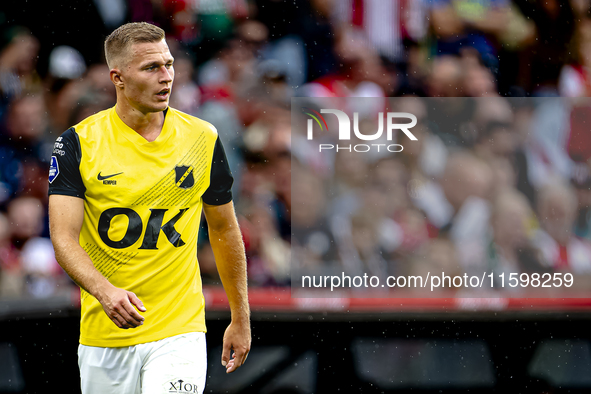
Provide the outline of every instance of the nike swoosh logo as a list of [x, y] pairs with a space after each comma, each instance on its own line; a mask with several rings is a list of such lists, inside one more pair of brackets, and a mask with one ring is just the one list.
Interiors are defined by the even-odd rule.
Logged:
[[103, 177], [99, 171], [99, 173], [97, 177], [97, 179], [100, 181], [108, 179], [114, 177], [118, 175], [123, 174], [123, 172], [122, 172], [115, 174], [104, 176]]

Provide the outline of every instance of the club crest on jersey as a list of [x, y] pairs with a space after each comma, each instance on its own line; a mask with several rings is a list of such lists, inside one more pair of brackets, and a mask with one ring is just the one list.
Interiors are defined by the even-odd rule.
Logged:
[[175, 183], [178, 187], [183, 189], [187, 189], [191, 188], [194, 184], [193, 170], [193, 166], [175, 166]]

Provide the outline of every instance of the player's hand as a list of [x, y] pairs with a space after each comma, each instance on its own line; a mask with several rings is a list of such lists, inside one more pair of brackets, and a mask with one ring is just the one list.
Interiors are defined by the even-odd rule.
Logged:
[[99, 301], [108, 317], [120, 328], [125, 329], [138, 327], [142, 325], [144, 321], [144, 317], [140, 315], [134, 307], [145, 313], [146, 309], [143, 304], [133, 292], [128, 291], [116, 287], [112, 287], [101, 295]]
[[[226, 369], [226, 373], [230, 373], [234, 371], [245, 362], [251, 347], [251, 337], [250, 322], [238, 323], [232, 322], [227, 328], [224, 334], [223, 343], [222, 360], [222, 364]], [[231, 352], [232, 354], [232, 358], [230, 358]]]

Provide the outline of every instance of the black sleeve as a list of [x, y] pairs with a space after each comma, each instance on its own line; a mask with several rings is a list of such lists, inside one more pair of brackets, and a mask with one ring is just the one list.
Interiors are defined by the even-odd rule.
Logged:
[[79, 138], [74, 128], [70, 128], [57, 138], [53, 151], [50, 163], [49, 176], [49, 195], [55, 194], [72, 196], [82, 198], [84, 198], [86, 189], [83, 183], [80, 171], [81, 150]]
[[230, 170], [222, 143], [218, 135], [218, 137], [215, 144], [211, 168], [210, 183], [209, 187], [202, 196], [204, 203], [211, 205], [222, 205], [232, 201], [232, 194], [231, 189], [233, 182], [233, 177]]

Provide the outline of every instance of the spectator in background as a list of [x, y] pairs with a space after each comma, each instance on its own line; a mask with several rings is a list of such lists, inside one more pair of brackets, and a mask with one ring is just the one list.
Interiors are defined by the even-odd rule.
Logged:
[[23, 274], [19, 263], [17, 251], [12, 247], [10, 225], [8, 218], [4, 214], [0, 212], [0, 297], [13, 297], [22, 295], [24, 284]]
[[[290, 234], [289, 211], [291, 202], [290, 181], [290, 127], [289, 114], [286, 110], [258, 102], [258, 97], [253, 97], [252, 111], [247, 115], [253, 119], [244, 131], [238, 122], [240, 118], [240, 111], [231, 100], [211, 100], [201, 107], [208, 117], [220, 116], [223, 124], [232, 126], [227, 128], [220, 128], [220, 136], [229, 142], [228, 159], [231, 168], [236, 165], [234, 190], [236, 197], [236, 210], [241, 213], [240, 224], [244, 234], [248, 266], [254, 285], [289, 285], [289, 279], [286, 275], [288, 242]], [[236, 120], [227, 119], [230, 116], [236, 116]], [[208, 252], [202, 251], [203, 255], [207, 257]]]
[[419, 42], [425, 38], [428, 26], [427, 17], [427, 11], [424, 1], [407, 1], [394, 0], [385, 2], [380, 0], [342, 0], [336, 2], [333, 14], [336, 26], [344, 26], [358, 30], [362, 32], [366, 42], [370, 46], [391, 63], [401, 63], [406, 57], [404, 42], [408, 40]]
[[491, 216], [492, 238], [486, 252], [482, 257], [484, 265], [471, 272], [493, 272], [495, 277], [494, 287], [501, 287], [499, 275], [504, 273], [506, 278], [510, 273], [543, 273], [549, 269], [542, 267], [541, 253], [533, 243], [534, 222], [535, 218], [533, 211], [527, 199], [514, 188], [507, 187], [497, 193], [493, 203]]
[[429, 95], [433, 97], [460, 97], [464, 96], [473, 97], [490, 97], [498, 96], [496, 80], [490, 69], [484, 66], [478, 53], [469, 51], [464, 53], [461, 57], [456, 55], [442, 55], [434, 58], [431, 67], [431, 71], [428, 76], [426, 83]]
[[522, 84], [527, 91], [537, 96], [558, 96], [558, 79], [562, 67], [568, 60], [569, 45], [575, 31], [575, 16], [569, 0], [548, 0], [531, 3], [527, 0], [513, 0], [525, 17], [535, 22], [536, 28], [536, 39], [534, 44], [526, 50], [526, 55], [522, 61], [523, 66], [526, 71], [522, 72], [523, 78]]
[[463, 267], [469, 267], [479, 262], [487, 247], [487, 236], [491, 210], [489, 198], [493, 187], [493, 174], [488, 164], [467, 151], [460, 151], [451, 154], [448, 160], [443, 174], [438, 183], [432, 182], [426, 182], [414, 191], [413, 203], [425, 212], [430, 225], [434, 227], [434, 236], [440, 232], [449, 233], [449, 238], [454, 242], [459, 260]]
[[[350, 218], [350, 230], [347, 238], [342, 236], [337, 238], [337, 243], [341, 251], [340, 255], [344, 266], [344, 272], [352, 276], [357, 275], [361, 276], [366, 273], [369, 275], [378, 277], [382, 284], [390, 273], [390, 262], [385, 258], [387, 255], [381, 245], [380, 232], [383, 217], [370, 214], [363, 209], [361, 209]], [[344, 248], [343, 242], [348, 244], [349, 248]]]
[[[45, 217], [44, 206], [41, 200], [30, 197], [18, 197], [10, 202], [7, 211], [7, 221], [10, 228], [10, 242], [1, 246], [2, 263], [4, 283], [7, 288], [5, 295], [14, 295], [40, 297], [46, 297], [55, 293], [68, 282], [61, 268], [55, 259], [54, 252], [49, 239], [40, 236], [44, 226], [43, 222]], [[64, 292], [68, 289], [66, 285]]]
[[25, 95], [11, 102], [5, 122], [5, 128], [0, 136], [0, 181], [4, 199], [0, 198], [0, 203], [5, 202], [7, 198], [13, 197], [18, 193], [25, 193], [41, 199], [45, 202], [47, 189], [43, 181], [46, 176], [46, 167], [54, 144], [47, 137], [47, 123], [46, 110], [43, 98], [38, 95]]
[[378, 160], [369, 167], [369, 172], [371, 175], [371, 185], [378, 190], [381, 189], [386, 193], [388, 203], [383, 214], [390, 216], [395, 215], [397, 211], [407, 208], [410, 203], [407, 190], [410, 188], [406, 186], [412, 182], [408, 180], [413, 176], [408, 173], [408, 169], [405, 167], [404, 162], [397, 157], [387, 156]]
[[463, 96], [462, 87], [462, 64], [460, 58], [456, 56], [447, 55], [443, 55], [435, 58], [432, 63], [431, 67], [431, 71], [426, 82], [427, 90], [428, 95], [432, 97], [456, 97]]
[[[497, 96], [484, 99], [474, 100], [475, 104], [475, 108], [472, 121], [475, 134], [474, 141], [478, 145], [476, 149], [483, 158], [487, 159], [493, 156], [509, 156], [513, 151], [517, 143], [515, 135], [510, 129], [513, 123], [514, 118], [513, 109], [508, 100]], [[491, 132], [500, 134], [491, 136]], [[482, 144], [484, 139], [488, 143]]]
[[[426, 101], [419, 98], [405, 97], [404, 98], [391, 100], [392, 108], [400, 112], [406, 112], [411, 113], [417, 117], [417, 125], [411, 129], [417, 140], [413, 141], [405, 140], [404, 149], [401, 153], [403, 161], [411, 179], [417, 179], [422, 181], [428, 178], [439, 178], [443, 171], [449, 153], [448, 149], [440, 138], [431, 131], [428, 125], [428, 113]], [[406, 137], [400, 136], [401, 140]]]
[[[267, 39], [268, 32], [265, 26], [255, 21], [245, 22], [246, 26], [238, 31], [249, 35], [242, 37], [238, 34], [228, 39], [216, 57], [203, 64], [200, 69], [198, 79], [199, 85], [209, 88], [224, 88], [229, 91], [225, 94], [235, 95], [239, 94], [247, 88], [252, 83], [256, 73], [256, 68], [258, 60], [257, 55], [257, 50]], [[249, 46], [242, 41], [248, 38]]]
[[256, 286], [270, 286], [289, 285], [290, 281], [290, 253], [289, 244], [281, 238], [278, 229], [279, 227], [275, 220], [273, 213], [269, 207], [256, 205], [250, 206], [250, 212], [245, 212], [245, 217], [246, 221], [243, 221], [242, 230], [249, 233], [249, 238], [248, 247], [246, 251], [247, 255], [249, 281]]
[[532, 185], [536, 188], [540, 188], [553, 178], [558, 177], [564, 179], [570, 179], [573, 168], [573, 162], [568, 152], [570, 133], [570, 126], [569, 117], [571, 109], [569, 103], [564, 100], [559, 100], [552, 98], [544, 98], [539, 100], [533, 112], [528, 131], [531, 135], [528, 147], [528, 175]]
[[560, 179], [556, 179], [542, 187], [539, 192], [537, 209], [541, 227], [535, 237], [536, 244], [543, 254], [544, 263], [554, 270], [572, 272], [576, 274], [591, 274], [591, 245], [588, 241], [576, 236], [573, 232], [577, 211], [577, 197], [575, 191], [571, 186]]
[[311, 0], [300, 5], [303, 7], [301, 17], [296, 20], [296, 32], [303, 40], [306, 51], [307, 75], [308, 81], [312, 81], [321, 77], [338, 71], [339, 65], [334, 49], [335, 45], [335, 29], [331, 21], [332, 11], [334, 10], [335, 0]]
[[586, 163], [580, 163], [575, 168], [573, 174], [572, 183], [576, 191], [577, 199], [577, 212], [574, 230], [574, 234], [579, 237], [586, 239], [588, 242], [591, 241], [591, 179], [589, 167]]
[[105, 64], [91, 64], [88, 68], [85, 77], [85, 81], [88, 82], [89, 91], [94, 94], [106, 95], [114, 104], [116, 100], [116, 92], [114, 86], [110, 83], [108, 66]]
[[[83, 79], [74, 84], [75, 88], [69, 93], [70, 97], [65, 101], [76, 100], [75, 105], [66, 112], [69, 117], [68, 125], [77, 124], [85, 118], [105, 109], [115, 106], [116, 98], [114, 86], [110, 83], [108, 66], [101, 64], [94, 64], [89, 67]], [[67, 85], [69, 81], [64, 81]]]
[[[167, 25], [167, 30], [170, 35], [170, 37], [188, 46], [196, 44], [200, 35], [198, 19], [198, 5], [190, 1], [180, 0], [166, 0], [161, 2], [160, 6], [164, 12], [168, 17], [166, 21]], [[140, 9], [149, 9], [150, 5], [136, 8]], [[135, 19], [138, 21], [146, 21], [146, 19]], [[142, 1], [135, 1], [136, 4]]]
[[[439, 272], [443, 272], [451, 277], [464, 274], [464, 268], [459, 264], [454, 243], [444, 236], [440, 236], [427, 243], [415, 252], [404, 257], [401, 262], [399, 270], [400, 274], [408, 276], [413, 275], [419, 275], [426, 278], [428, 273]], [[446, 283], [439, 288], [435, 288], [434, 293], [449, 292], [450, 289]], [[410, 287], [406, 290], [420, 292], [423, 290]]]
[[[575, 175], [576, 167], [588, 167], [591, 162], [591, 138], [589, 134], [589, 129], [588, 122], [591, 121], [591, 103], [586, 100], [573, 100], [572, 106], [565, 109], [570, 111], [567, 121], [567, 127], [562, 129], [567, 138], [566, 147], [566, 151], [568, 155], [573, 162], [573, 176], [586, 176], [586, 174], [579, 174]], [[583, 170], [588, 172], [588, 168]]]
[[340, 30], [336, 36], [334, 50], [340, 67], [334, 72], [323, 76], [302, 87], [302, 94], [311, 97], [385, 97], [385, 88], [389, 83], [382, 63], [376, 51], [366, 45], [363, 35], [353, 29], [348, 28]]
[[175, 66], [175, 93], [171, 98], [171, 106], [191, 115], [196, 116], [198, 115], [201, 97], [201, 93], [197, 84], [194, 80], [194, 68], [192, 59], [188, 56], [179, 51], [178, 53], [174, 53], [175, 59], [174, 68]]
[[497, 48], [498, 38], [507, 30], [510, 9], [508, 0], [487, 0], [483, 1], [471, 0], [454, 1], [450, 0], [430, 0], [430, 14], [433, 33], [437, 39], [436, 55], [461, 55], [471, 51], [476, 52], [487, 67], [494, 70], [498, 69]]
[[[495, 178], [495, 190], [500, 190], [505, 187], [516, 188], [525, 195], [526, 195], [532, 204], [535, 200], [535, 190], [529, 179], [529, 173], [531, 164], [528, 160], [527, 141], [529, 131], [518, 130], [521, 124], [516, 124], [524, 109], [513, 108], [507, 99], [499, 97], [492, 97], [486, 99], [478, 100], [474, 120], [474, 126], [476, 131], [474, 151], [477, 156], [488, 162], [493, 170]], [[515, 115], [514, 111], [520, 112]]]
[[93, 94], [90, 90], [85, 92], [81, 92], [82, 96], [78, 97], [77, 102], [69, 115], [70, 120], [70, 124], [76, 124], [88, 117], [115, 105], [115, 104], [108, 95], [97, 93]]
[[1, 32], [0, 41], [0, 118], [1, 118], [8, 103], [13, 99], [21, 95], [23, 91], [37, 90], [40, 84], [40, 80], [35, 68], [39, 50], [39, 41], [31, 33], [27, 28], [20, 26], [15, 26], [7, 28]]
[[[292, 169], [292, 181], [294, 188], [292, 204], [294, 208], [291, 212], [291, 229], [292, 233], [291, 242], [292, 253], [291, 262], [294, 274], [301, 271], [322, 275], [338, 272], [340, 267], [334, 236], [330, 227], [329, 218], [326, 214], [328, 201], [324, 181], [314, 173], [294, 160], [294, 165]], [[296, 281], [299, 275], [293, 275], [292, 280]]]
[[591, 59], [591, 30], [588, 25], [582, 25], [586, 28], [580, 28], [579, 31], [575, 32], [569, 46], [570, 48], [568, 62], [562, 66], [558, 81], [558, 92], [561, 97], [587, 97], [591, 92], [591, 77], [590, 73]]
[[[400, 154], [401, 161], [404, 165], [403, 171], [406, 181], [398, 186], [404, 193], [406, 200], [417, 198], [417, 194], [424, 186], [432, 188], [442, 176], [448, 159], [449, 151], [440, 138], [430, 131], [427, 122], [427, 109], [426, 104], [422, 99], [409, 97], [398, 100], [393, 100], [395, 110], [414, 114], [417, 118], [417, 125], [411, 129], [418, 141], [403, 141], [404, 150]], [[427, 218], [422, 210], [412, 207], [408, 200], [408, 206], [397, 212], [393, 217], [402, 230], [403, 238], [399, 251], [405, 253], [413, 252], [419, 247], [431, 236], [435, 236], [437, 229]]]
[[[106, 28], [110, 30], [113, 30], [125, 22], [125, 19], [127, 11], [127, 3], [137, 3], [142, 1], [132, 1], [120, 0], [93, 0], [99, 14]], [[143, 1], [143, 6], [149, 6], [149, 1]], [[132, 5], [132, 12], [134, 11], [134, 7]]]
[[474, 97], [497, 97], [499, 94], [496, 79], [491, 70], [481, 63], [481, 58], [475, 52], [466, 52], [462, 58], [463, 77], [462, 84], [462, 90], [465, 96]]
[[86, 71], [86, 66], [85, 61], [81, 54], [74, 48], [67, 46], [58, 46], [52, 50], [49, 59], [49, 73], [45, 81], [46, 89], [46, 102], [50, 119], [50, 128], [58, 133], [66, 129], [71, 125], [68, 122], [78, 101], [86, 92], [87, 86], [81, 78]]

